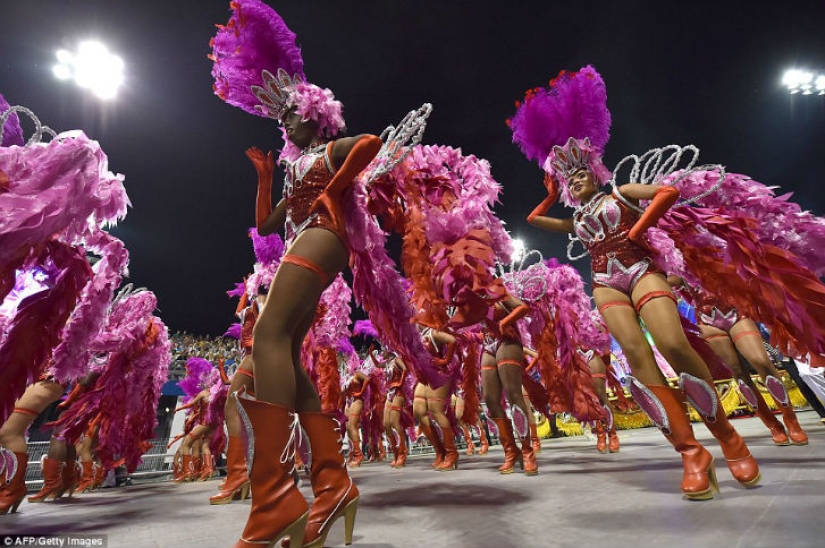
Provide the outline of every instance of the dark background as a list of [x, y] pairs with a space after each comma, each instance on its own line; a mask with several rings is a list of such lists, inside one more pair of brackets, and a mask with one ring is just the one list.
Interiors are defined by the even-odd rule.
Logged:
[[[825, 96], [789, 96], [779, 83], [786, 67], [825, 69], [825, 2], [693, 2], [419, 1], [411, 2], [270, 2], [298, 35], [309, 80], [332, 89], [343, 103], [350, 133], [379, 132], [425, 101], [435, 105], [423, 142], [457, 147], [491, 161], [494, 176], [505, 187], [496, 212], [528, 247], [563, 258], [567, 238], [532, 229], [523, 219], [543, 196], [540, 170], [514, 147], [505, 121], [527, 88], [544, 84], [559, 71], [593, 64], [606, 81], [614, 128], [604, 159], [609, 168], [626, 155], [669, 144], [694, 144], [701, 149], [700, 163], [718, 163], [795, 194], [795, 200], [819, 216], [825, 213]], [[276, 150], [281, 142], [274, 123], [230, 107], [212, 94], [208, 43], [216, 23], [226, 23], [230, 14], [227, 0], [118, 1], [30, 0], [3, 3], [0, 42], [0, 91], [10, 103], [27, 106], [56, 131], [81, 128], [107, 151], [112, 172], [124, 173], [133, 208], [113, 233], [124, 240], [131, 254], [131, 281], [157, 292], [161, 316], [171, 329], [219, 336], [232, 321], [235, 304], [223, 293], [250, 271], [255, 258], [245, 231], [254, 223], [256, 176], [243, 151], [250, 146]], [[70, 83], [57, 81], [51, 74], [57, 48], [75, 49], [79, 39], [97, 38], [125, 60], [127, 81], [116, 100], [105, 104]], [[587, 260], [576, 263], [589, 281]]]

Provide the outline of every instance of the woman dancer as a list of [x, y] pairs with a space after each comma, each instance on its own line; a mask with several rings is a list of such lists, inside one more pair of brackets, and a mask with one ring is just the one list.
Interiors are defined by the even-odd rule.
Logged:
[[[669, 275], [668, 282], [695, 307], [697, 319], [702, 335], [714, 351], [734, 373], [742, 394], [771, 433], [774, 444], [784, 446], [791, 445], [807, 445], [808, 438], [798, 421], [785, 386], [781, 380], [779, 372], [773, 364], [765, 348], [762, 336], [756, 323], [749, 318], [740, 316], [737, 309], [727, 304], [702, 288], [689, 285], [683, 277]], [[740, 354], [760, 375], [783, 416], [785, 428], [771, 411], [751, 377], [745, 370], [740, 359]]]
[[387, 370], [387, 396], [384, 408], [384, 419], [383, 424], [386, 435], [392, 446], [395, 457], [390, 466], [399, 469], [405, 466], [408, 449], [405, 431], [402, 425], [402, 416], [406, 400], [405, 389], [406, 379], [408, 371], [405, 363], [398, 355], [390, 354], [383, 363]]
[[359, 467], [365, 458], [361, 446], [360, 425], [361, 417], [364, 407], [364, 402], [363, 397], [369, 383], [369, 378], [360, 371], [356, 370], [351, 377], [347, 379], [343, 390], [346, 401], [346, 406], [345, 411], [347, 418], [346, 430], [353, 448], [349, 458], [348, 466], [353, 467]]
[[[274, 159], [256, 150], [249, 151], [259, 174], [257, 218], [260, 233], [265, 236], [267, 226], [286, 225], [286, 251], [268, 293], [267, 301], [255, 326], [253, 354], [257, 398], [235, 394], [255, 451], [249, 474], [253, 495], [249, 518], [237, 547], [275, 543], [288, 536], [292, 545], [322, 547], [333, 522], [345, 515], [345, 544], [350, 543], [360, 493], [348, 475], [339, 446], [339, 425], [333, 416], [321, 412], [321, 399], [299, 360], [302, 342], [313, 322], [322, 291], [347, 266], [349, 257], [342, 207], [354, 179], [376, 155], [382, 144], [377, 136], [339, 137], [345, 130], [341, 103], [334, 99], [332, 92], [305, 81], [300, 51], [295, 44], [295, 36], [273, 10], [259, 1], [232, 2], [233, 14], [227, 27], [222, 27], [212, 42], [217, 95], [251, 113], [279, 120], [286, 142], [279, 160], [287, 170], [282, 200], [273, 212], [271, 205], [271, 190]], [[290, 476], [294, 463], [294, 439], [300, 426], [307, 435], [312, 452], [311, 481], [315, 498], [310, 509]]]
[[[510, 123], [514, 138], [528, 157], [539, 160], [546, 171], [545, 183], [549, 196], [527, 218], [532, 225], [546, 230], [573, 233], [581, 240], [591, 257], [594, 300], [609, 330], [624, 351], [633, 372], [631, 393], [682, 456], [684, 472], [681, 491], [690, 499], [710, 499], [717, 487], [712, 455], [696, 440], [684, 410], [685, 394], [690, 397], [709, 429], [719, 441], [734, 477], [745, 487], [754, 487], [760, 480], [759, 467], [740, 436], [719, 409], [718, 397], [707, 365], [690, 344], [681, 325], [674, 296], [662, 270], [654, 261], [642, 236], [676, 201], [679, 192], [669, 187], [633, 184], [623, 185], [608, 195], [600, 189], [611, 177], [602, 163], [601, 154], [609, 136], [610, 114], [607, 110], [604, 84], [599, 74], [589, 65], [575, 73], [563, 73], [551, 83], [552, 90], [532, 90]], [[663, 355], [680, 375], [681, 389], [671, 389], [657, 366], [652, 352], [639, 324], [638, 317], [643, 319]], [[560, 194], [567, 205], [576, 206], [573, 218], [559, 218], [544, 216]], [[536, 122], [550, 111], [556, 113], [566, 122], [550, 127]], [[643, 214], [637, 213], [639, 200], [652, 200]]]
[[[526, 475], [538, 475], [538, 467], [532, 445], [528, 417], [529, 412], [522, 394], [522, 376], [525, 363], [521, 337], [515, 322], [529, 312], [529, 308], [519, 299], [510, 295], [505, 300], [497, 302], [491, 307], [483, 323], [484, 345], [481, 366], [482, 389], [489, 416], [497, 426], [499, 437], [505, 453], [505, 461], [499, 468], [500, 474], [510, 474], [514, 472], [516, 462], [520, 464]], [[521, 450], [516, 444], [511, 420], [506, 415], [502, 402], [503, 393], [507, 398], [522, 441]]]

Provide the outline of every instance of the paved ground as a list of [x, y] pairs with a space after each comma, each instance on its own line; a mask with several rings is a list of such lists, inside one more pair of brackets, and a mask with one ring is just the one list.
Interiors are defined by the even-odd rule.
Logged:
[[[763, 481], [758, 489], [742, 490], [725, 469], [718, 444], [708, 441], [706, 445], [717, 458], [721, 494], [711, 501], [689, 502], [680, 496], [681, 462], [659, 432], [652, 428], [620, 432], [622, 452], [610, 455], [597, 454], [593, 440], [582, 437], [543, 440], [538, 477], [500, 476], [496, 469], [503, 455], [497, 446], [485, 456], [463, 456], [457, 472], [440, 473], [429, 470], [430, 456], [413, 457], [404, 470], [393, 470], [386, 464], [368, 464], [352, 472], [362, 494], [355, 531], [353, 548], [436, 547], [607, 547], [660, 548], [695, 547], [755, 548], [818, 547], [825, 545], [825, 428], [812, 411], [798, 414], [810, 437], [810, 446], [773, 447], [767, 431], [756, 418], [739, 419], [734, 422], [761, 463]], [[18, 514], [0, 517], [0, 534], [107, 534], [109, 547], [229, 547], [235, 542], [247, 518], [249, 501], [223, 506], [209, 506], [206, 499], [216, 491], [217, 479], [209, 482], [179, 485], [159, 482], [103, 490], [68, 501], [48, 504], [23, 504]], [[331, 531], [328, 546], [343, 546], [343, 519]], [[705, 426], [695, 426], [699, 440], [711, 440]], [[300, 488], [309, 499], [312, 491], [306, 483]]]

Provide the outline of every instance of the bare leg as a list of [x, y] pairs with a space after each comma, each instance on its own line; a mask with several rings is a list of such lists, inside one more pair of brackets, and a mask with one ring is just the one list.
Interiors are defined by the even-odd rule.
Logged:
[[29, 385], [23, 395], [15, 403], [15, 408], [30, 412], [13, 412], [0, 429], [0, 446], [17, 453], [27, 453], [27, 448], [25, 438], [25, 432], [41, 412], [62, 396], [65, 389], [62, 385], [52, 382], [44, 381]]
[[[254, 383], [253, 378], [240, 371], [247, 371], [251, 373], [253, 370], [253, 364], [251, 354], [244, 357], [230, 383], [229, 394], [239, 391], [241, 388], [245, 388], [246, 393], [254, 390]], [[233, 397], [228, 397], [224, 408], [227, 431], [229, 436], [238, 437], [242, 436], [242, 427], [237, 405]]]

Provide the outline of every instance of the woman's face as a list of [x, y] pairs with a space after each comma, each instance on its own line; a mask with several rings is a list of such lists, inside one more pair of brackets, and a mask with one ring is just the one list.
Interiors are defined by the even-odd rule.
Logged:
[[311, 145], [315, 139], [319, 136], [318, 123], [310, 119], [305, 121], [297, 112], [296, 106], [292, 108], [284, 114], [280, 121], [286, 131], [287, 137], [294, 145], [300, 148], [305, 148]]
[[573, 198], [583, 203], [589, 200], [598, 190], [595, 183], [594, 178], [591, 172], [585, 169], [580, 169], [571, 176], [568, 180], [568, 188]]

